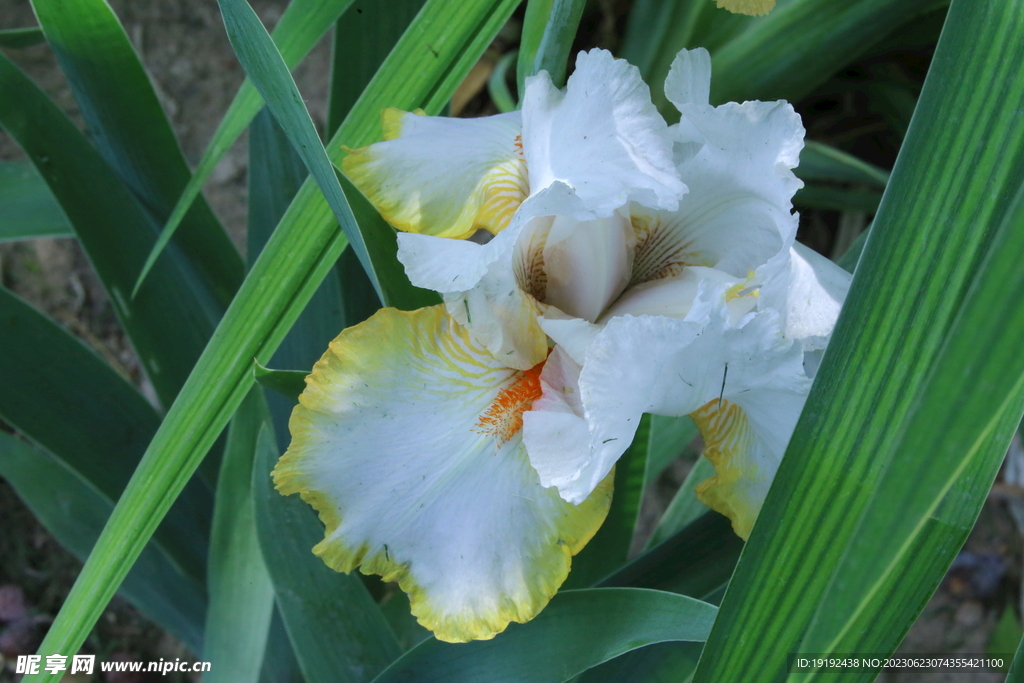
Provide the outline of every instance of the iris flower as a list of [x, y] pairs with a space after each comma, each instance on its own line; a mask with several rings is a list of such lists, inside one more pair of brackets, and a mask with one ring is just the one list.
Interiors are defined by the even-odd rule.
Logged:
[[[319, 512], [327, 533], [314, 550], [332, 569], [379, 574], [409, 593], [412, 613], [441, 640], [456, 642], [493, 637], [512, 621], [525, 622], [538, 614], [565, 579], [573, 557], [597, 531], [606, 516], [611, 496], [611, 474], [578, 503], [568, 503], [555, 489], [543, 487], [522, 443], [522, 416], [541, 395], [539, 376], [549, 348], [535, 320], [530, 327], [539, 343], [512, 353], [494, 354], [438, 305], [407, 313], [388, 308], [340, 334], [314, 368], [289, 424], [293, 441], [273, 473], [282, 494], [298, 493]], [[461, 247], [479, 248], [494, 260], [505, 235], [520, 231], [526, 211], [564, 210], [587, 220], [610, 214], [630, 199], [660, 209], [675, 209], [684, 189], [672, 162], [672, 139], [636, 69], [600, 50], [582, 54], [564, 93], [556, 90], [545, 72], [529, 81], [522, 113], [467, 121], [385, 111], [385, 142], [352, 152], [343, 168], [398, 229], [420, 231], [441, 243], [445, 258], [466, 259]], [[459, 239], [480, 229], [499, 234], [486, 246]]]
[[298, 493], [318, 510], [327, 532], [314, 551], [336, 570], [378, 573], [410, 594], [412, 613], [442, 641], [485, 639], [538, 613], [566, 578], [572, 559], [602, 524], [610, 502], [614, 463], [629, 445], [642, 412], [694, 416], [717, 474], [701, 487], [702, 500], [731, 517], [738, 534], [748, 534], [806, 397], [814, 368], [845, 295], [847, 274], [794, 242], [796, 220], [789, 203], [800, 183], [792, 174], [804, 138], [798, 117], [786, 103], [708, 104], [710, 61], [705, 50], [679, 53], [665, 88], [683, 118], [670, 128], [657, 113], [636, 68], [599, 50], [582, 54], [564, 92], [554, 88], [545, 72], [527, 82], [522, 112], [466, 121], [391, 111], [384, 112], [385, 141], [350, 153], [342, 169], [401, 233], [399, 254], [413, 283], [443, 293], [446, 304], [408, 313], [387, 309], [339, 335], [313, 370], [290, 424], [293, 442], [273, 473], [282, 494]]

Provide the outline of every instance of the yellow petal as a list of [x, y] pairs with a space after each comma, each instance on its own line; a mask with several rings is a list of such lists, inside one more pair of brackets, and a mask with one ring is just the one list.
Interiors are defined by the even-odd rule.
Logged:
[[726, 9], [730, 12], [752, 16], [759, 16], [767, 14], [775, 5], [775, 0], [716, 0], [717, 7]]

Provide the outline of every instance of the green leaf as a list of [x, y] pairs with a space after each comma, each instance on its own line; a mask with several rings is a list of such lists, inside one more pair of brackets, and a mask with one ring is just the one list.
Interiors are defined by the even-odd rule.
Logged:
[[145, 287], [133, 301], [129, 296], [135, 270], [155, 241], [157, 226], [149, 212], [72, 123], [21, 71], [0, 53], [0, 123], [26, 153], [65, 212], [109, 295], [112, 306], [127, 333], [163, 405], [169, 405], [202, 351], [222, 311], [221, 302], [202, 283], [188, 257], [177, 245], [158, 264], [151, 287]]
[[600, 582], [600, 586], [634, 586], [669, 591], [703, 599], [712, 594], [728, 582], [744, 543], [732, 531], [730, 521], [720, 514], [708, 512], [657, 546], [646, 551]]
[[16, 49], [30, 47], [45, 42], [46, 39], [41, 29], [37, 27], [29, 27], [25, 28], [0, 30], [0, 47]]
[[[154, 438], [41, 648], [45, 653], [76, 651], [159, 520], [216, 438], [252, 384], [250, 367], [253, 357], [265, 363], [336, 260], [346, 243], [326, 202], [313, 183], [307, 180], [260, 256]], [[331, 154], [340, 159], [343, 144], [353, 148], [371, 142], [380, 136], [379, 112], [388, 105], [410, 110], [422, 105], [427, 112], [438, 112], [515, 8], [516, 0], [429, 0], [329, 144]], [[42, 674], [34, 680], [54, 680], [54, 676]]]
[[518, 93], [525, 93], [525, 80], [543, 70], [547, 70], [555, 87], [561, 87], [564, 83], [569, 54], [576, 35], [586, 0], [528, 0], [524, 21], [521, 41], [518, 53], [517, 75]]
[[613, 496], [608, 514], [603, 524], [583, 550], [573, 558], [571, 571], [562, 588], [567, 589], [590, 586], [619, 568], [627, 560], [639, 515], [644, 488], [651, 420], [650, 415], [644, 414], [632, 443], [615, 465]]
[[257, 533], [252, 488], [254, 461], [260, 429], [269, 418], [260, 390], [254, 388], [242, 403], [231, 422], [219, 476], [210, 546], [208, 589], [211, 603], [207, 612], [203, 658], [211, 663], [211, 670], [203, 676], [206, 682], [255, 683], [259, 678], [274, 605], [274, 591], [261, 551]]
[[[156, 243], [148, 255], [133, 287], [133, 291], [138, 291], [159, 255], [166, 247], [219, 161], [247, 127], [263, 106], [263, 101], [253, 84], [247, 79], [240, 88], [215, 132], [196, 169], [178, 196]], [[344, 11], [352, 4], [352, 0], [292, 0], [282, 15], [273, 32], [274, 41], [290, 70], [297, 66]]]
[[[991, 243], [997, 227], [1020, 234], [1020, 216], [1009, 211], [1024, 172], [1024, 130], [1012, 108], [991, 106], [993, 101], [1024, 102], [1024, 86], [1015, 67], [1024, 59], [1024, 5], [989, 1], [953, 3], [912, 123], [857, 270], [850, 293], [797, 428], [735, 574], [695, 680], [774, 680], [785, 675], [787, 654], [810, 642], [844, 642], [844, 624], [869, 625], [875, 653], [893, 650], [963, 539], [962, 522], [973, 517], [984, 496], [977, 493], [994, 475], [993, 463], [1020, 413], [1021, 362], [1001, 344], [1018, 340], [1020, 313], [1002, 318], [1021, 294], [1018, 272], [1002, 283], [1001, 294], [986, 289], [1005, 263], [996, 260], [978, 275], [984, 255], [1001, 256]], [[826, 614], [828, 621], [807, 632], [823, 599], [841, 612]], [[862, 565], [847, 594], [839, 582], [850, 577], [856, 551]], [[752, 631], [774, 647], [765, 649], [738, 637]], [[953, 505], [958, 524], [947, 523], [948, 509], [930, 523], [929, 515]], [[930, 509], [951, 486], [959, 496]], [[957, 381], [978, 404], [964, 406]], [[988, 366], [989, 353], [1003, 362], [998, 372]], [[904, 572], [898, 584], [889, 582], [893, 566]], [[877, 533], [870, 540], [860, 536], [871, 528]], [[886, 531], [878, 535], [880, 520], [886, 519]], [[934, 451], [921, 449], [941, 438]]]
[[[190, 179], [189, 169], [148, 77], [123, 28], [106, 0], [31, 0], [36, 16], [75, 96], [93, 140], [104, 158], [161, 223], [169, 216], [176, 200]], [[222, 308], [230, 301], [243, 278], [243, 265], [230, 240], [204, 200], [192, 206], [177, 241], [189, 255], [195, 273]]]
[[369, 681], [399, 655], [401, 651], [382, 614], [356, 576], [335, 573], [310, 549], [323, 539], [323, 528], [314, 511], [298, 497], [284, 497], [275, 491], [269, 475], [279, 455], [270, 430], [264, 427], [260, 433], [252, 485], [258, 532], [264, 557], [277, 592], [277, 600], [306, 683], [359, 683]]
[[884, 189], [889, 179], [889, 172], [832, 146], [811, 140], [807, 140], [801, 153], [799, 165], [794, 171], [801, 180], [808, 181], [823, 181], [861, 184]]
[[74, 237], [74, 231], [63, 211], [44, 181], [29, 162], [0, 162], [0, 242], [45, 237]]
[[695, 463], [665, 511], [648, 543], [648, 547], [653, 547], [661, 543], [707, 512], [709, 508], [697, 499], [695, 489], [698, 484], [715, 475], [714, 465], [701, 455]]
[[648, 463], [645, 486], [650, 486], [673, 460], [686, 452], [690, 443], [698, 432], [696, 425], [689, 416], [671, 417], [652, 415], [647, 459]]
[[560, 683], [585, 670], [633, 649], [652, 643], [671, 641], [703, 641], [718, 611], [714, 606], [689, 597], [643, 589], [605, 588], [562, 592], [556, 595], [542, 613], [528, 624], [513, 624], [495, 640], [453, 644], [429, 639], [409, 651], [375, 679], [374, 683], [406, 681], [449, 683]]
[[332, 136], [410, 23], [423, 6], [425, 0], [369, 0], [350, 7], [337, 21], [332, 48], [332, 59], [330, 89], [328, 101], [327, 136]]
[[[145, 398], [91, 349], [6, 288], [0, 287], [0, 378], [0, 417], [112, 503], [120, 496], [161, 420]], [[208, 490], [195, 484], [187, 488], [154, 536], [180, 571], [201, 584], [205, 581], [207, 537], [212, 505]]]
[[[33, 514], [63, 547], [81, 560], [88, 556], [114, 506], [114, 501], [46, 452], [0, 432], [0, 474], [13, 488]], [[179, 638], [195, 653], [202, 653], [205, 598], [203, 586], [182, 573], [156, 545], [148, 544], [120, 586], [119, 592], [145, 615]]]
[[814, 208], [844, 211], [857, 211], [873, 214], [877, 212], [882, 196], [882, 191], [851, 188], [838, 188], [819, 185], [808, 185], [797, 191], [793, 199], [793, 204], [798, 207]]
[[858, 0], [851, 2], [835, 2], [831, 0], [792, 0], [780, 3], [769, 15], [748, 21], [744, 30], [712, 52], [711, 102], [718, 103], [730, 101], [786, 99], [792, 101], [799, 100], [845, 65], [854, 62], [887, 34], [885, 30], [905, 24], [934, 8], [936, 0]]
[[384, 299], [381, 276], [386, 276], [390, 263], [384, 264], [373, 258], [367, 244], [374, 237], [365, 235], [356, 222], [334, 169], [321, 143], [311, 118], [286, 64], [256, 14], [245, 0], [218, 0], [232, 46], [244, 68], [319, 186], [353, 249], [358, 256], [380, 297]]
[[510, 91], [508, 84], [508, 72], [513, 63], [517, 60], [519, 50], [515, 49], [500, 57], [487, 83], [488, 93], [492, 101], [500, 113], [507, 113], [513, 111], [517, 108], [516, 102]]
[[253, 375], [256, 382], [262, 386], [272, 390], [284, 397], [289, 399], [294, 403], [298, 401], [298, 397], [305, 390], [305, 379], [309, 373], [305, 371], [273, 370], [264, 367], [254, 360], [253, 367]]

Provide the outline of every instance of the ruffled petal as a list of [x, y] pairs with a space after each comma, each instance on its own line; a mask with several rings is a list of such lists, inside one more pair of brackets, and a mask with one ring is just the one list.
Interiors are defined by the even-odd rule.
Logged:
[[513, 215], [529, 192], [521, 141], [520, 112], [473, 119], [422, 116], [388, 108], [383, 112], [385, 140], [350, 152], [342, 161], [342, 170], [394, 227], [403, 231], [461, 239], [470, 236], [480, 228], [496, 234], [507, 227]]
[[564, 93], [555, 88], [545, 71], [528, 80], [523, 99], [523, 141], [532, 195], [546, 190], [559, 195], [558, 210], [548, 212], [584, 220], [607, 217], [630, 200], [649, 206], [672, 210], [685, 190], [672, 161], [672, 139], [666, 124], [651, 102], [650, 93], [637, 68], [603, 50], [595, 49], [578, 55], [575, 69]]
[[704, 48], [697, 48], [692, 50], [683, 49], [677, 54], [672, 63], [664, 85], [664, 91], [667, 99], [679, 109], [688, 104], [703, 105], [709, 105], [711, 72], [711, 60], [709, 52]]
[[[729, 326], [727, 308], [719, 304], [708, 311], [703, 300], [684, 321], [660, 316], [625, 316], [611, 319], [590, 346], [575, 384], [564, 359], [541, 374], [543, 396], [524, 417], [524, 438], [531, 460], [544, 485], [556, 486], [567, 501], [584, 500], [609, 471], [632, 441], [642, 413], [675, 416], [698, 413], [708, 442], [723, 444], [708, 457], [721, 465], [714, 480], [703, 488], [705, 501], [733, 519], [738, 534], [748, 534], [811, 385], [802, 368], [802, 348], [781, 337], [778, 315], [771, 310], [748, 316], [738, 328]], [[718, 400], [738, 406], [744, 417], [717, 422], [699, 410]], [[578, 391], [580, 408], [553, 410], [558, 401]]]
[[768, 277], [761, 290], [764, 304], [782, 312], [784, 319], [784, 333], [787, 338], [803, 341], [805, 350], [813, 351], [822, 349], [826, 346], [850, 287], [852, 275], [816, 252], [799, 243], [794, 243], [789, 252], [789, 259], [774, 270], [781, 271]]
[[799, 117], [787, 103], [748, 102], [741, 105], [731, 103], [715, 108], [705, 105], [681, 104], [685, 118], [698, 129], [706, 144], [692, 158], [679, 164], [680, 175], [690, 189], [675, 212], [657, 211], [634, 205], [631, 212], [637, 243], [632, 285], [678, 275], [688, 266], [710, 266], [742, 278], [793, 243], [798, 221], [791, 211], [792, 194], [803, 184], [790, 171], [796, 164], [804, 136]]
[[289, 424], [294, 440], [274, 471], [276, 486], [284, 494], [298, 493], [318, 511], [326, 527], [325, 539], [313, 549], [332, 569], [348, 572], [357, 567], [396, 582], [410, 595], [412, 613], [441, 640], [456, 642], [490, 638], [512, 621], [525, 622], [538, 614], [565, 579], [573, 556], [585, 545], [603, 522], [611, 498], [610, 479], [578, 506], [565, 503], [554, 490], [543, 488], [525, 453], [520, 432], [522, 412], [539, 396], [539, 367], [526, 372], [510, 370], [473, 342], [439, 305], [409, 313], [385, 308], [366, 322], [342, 332], [314, 368]]

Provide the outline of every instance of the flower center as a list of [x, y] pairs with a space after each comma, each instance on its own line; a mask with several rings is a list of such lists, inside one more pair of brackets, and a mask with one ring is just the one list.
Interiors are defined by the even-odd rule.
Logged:
[[521, 430], [523, 423], [523, 413], [531, 408], [534, 401], [541, 397], [542, 392], [540, 376], [545, 361], [525, 371], [517, 372], [517, 378], [499, 393], [490, 406], [480, 417], [477, 423], [477, 431], [483, 434], [494, 436], [499, 447], [510, 440]]

